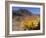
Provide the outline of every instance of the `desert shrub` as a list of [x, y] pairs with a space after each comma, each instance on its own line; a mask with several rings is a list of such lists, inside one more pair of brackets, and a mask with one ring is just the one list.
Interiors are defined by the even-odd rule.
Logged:
[[34, 19], [36, 20], [26, 20], [22, 21], [22, 28], [23, 26], [25, 30], [28, 29], [28, 30], [32, 30], [32, 29], [37, 27], [39, 22], [39, 18], [38, 20]]
[[20, 21], [20, 16], [16, 16], [16, 21]]

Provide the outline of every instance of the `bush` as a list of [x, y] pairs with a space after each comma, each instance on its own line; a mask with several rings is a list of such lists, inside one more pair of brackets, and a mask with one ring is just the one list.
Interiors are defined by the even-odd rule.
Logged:
[[38, 27], [39, 23], [37, 20], [26, 20], [24, 21], [23, 22], [23, 26], [25, 30], [28, 29], [28, 30], [32, 30], [34, 28]]

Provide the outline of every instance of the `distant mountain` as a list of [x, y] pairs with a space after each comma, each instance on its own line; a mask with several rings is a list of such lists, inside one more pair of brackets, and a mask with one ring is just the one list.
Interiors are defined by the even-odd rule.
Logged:
[[13, 15], [17, 15], [21, 16], [23, 14], [32, 15], [32, 12], [30, 12], [26, 9], [20, 9], [18, 10], [14, 10], [12, 11]]
[[13, 15], [20, 16], [26, 15], [30, 15], [31, 16], [32, 15], [37, 16], [41, 16], [38, 14], [34, 14], [26, 9], [19, 9], [17, 10], [12, 10]]

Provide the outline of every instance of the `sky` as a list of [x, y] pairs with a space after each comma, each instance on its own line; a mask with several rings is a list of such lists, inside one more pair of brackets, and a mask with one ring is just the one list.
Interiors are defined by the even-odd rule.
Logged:
[[26, 9], [34, 14], [40, 14], [40, 8], [32, 7], [12, 7], [12, 10], [24, 9]]

